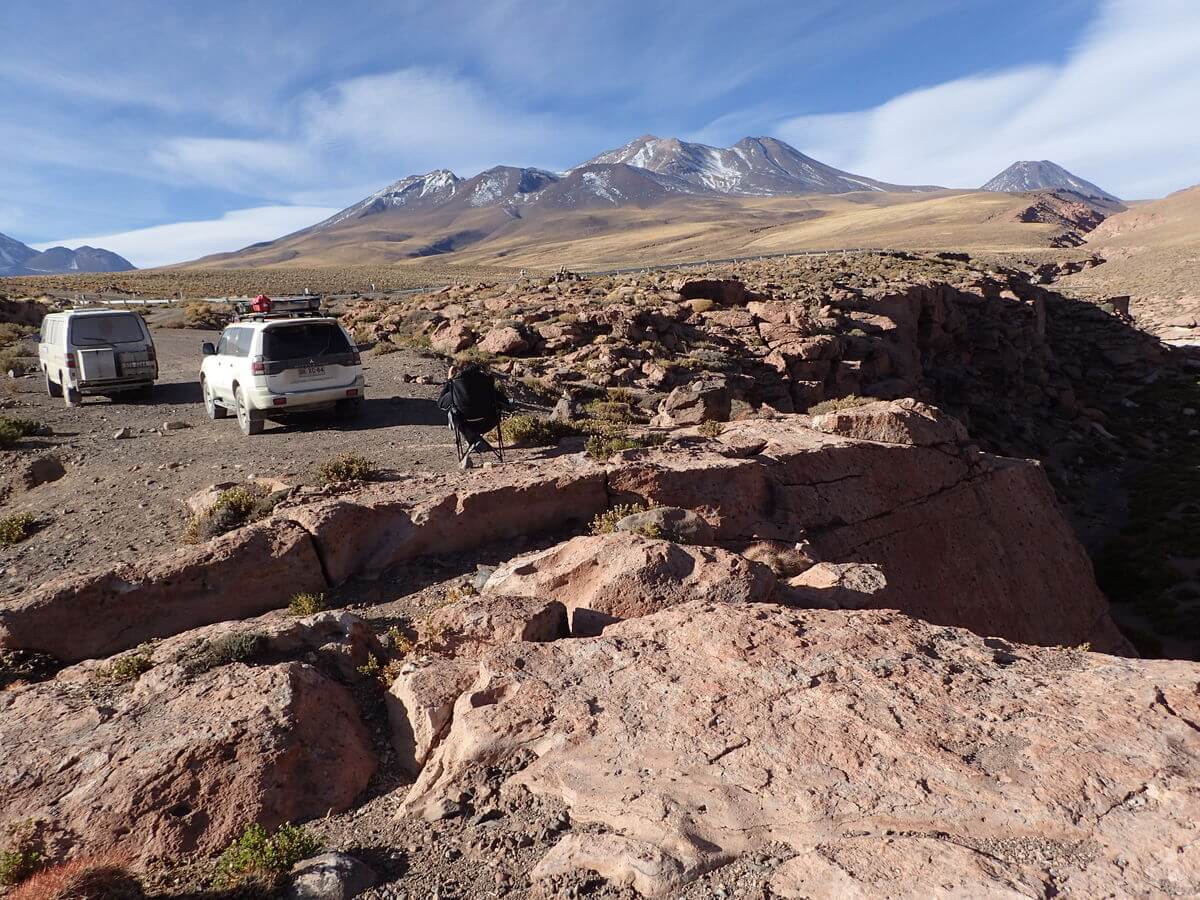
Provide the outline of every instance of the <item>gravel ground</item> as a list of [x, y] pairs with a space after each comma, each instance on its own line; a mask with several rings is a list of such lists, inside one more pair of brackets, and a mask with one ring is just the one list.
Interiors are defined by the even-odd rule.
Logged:
[[[341, 423], [330, 414], [315, 414], [284, 424], [269, 423], [263, 434], [248, 438], [241, 434], [234, 419], [211, 421], [206, 418], [197, 379], [201, 341], [214, 339], [214, 332], [166, 328], [153, 332], [162, 369], [153, 400], [144, 403], [88, 397], [78, 409], [48, 398], [37, 376], [3, 381], [0, 395], [4, 414], [37, 419], [51, 428], [51, 435], [23, 439], [16, 450], [0, 454], [0, 462], [8, 471], [36, 454], [54, 454], [68, 472], [62, 479], [30, 490], [13, 489], [0, 508], [0, 517], [27, 510], [39, 518], [39, 531], [15, 546], [0, 549], [0, 595], [13, 595], [63, 573], [88, 571], [116, 560], [129, 560], [178, 546], [187, 518], [184, 500], [213, 483], [243, 480], [251, 475], [281, 477], [293, 483], [305, 480], [320, 461], [348, 450], [372, 458], [384, 469], [444, 471], [456, 464], [452, 440], [434, 403], [445, 369], [443, 361], [403, 350], [380, 356], [364, 354], [368, 396], [360, 419]], [[162, 433], [165, 422], [185, 423], [186, 429]], [[116, 440], [116, 431], [128, 428], [132, 436]], [[405, 377], [427, 380], [427, 384], [407, 383]]]

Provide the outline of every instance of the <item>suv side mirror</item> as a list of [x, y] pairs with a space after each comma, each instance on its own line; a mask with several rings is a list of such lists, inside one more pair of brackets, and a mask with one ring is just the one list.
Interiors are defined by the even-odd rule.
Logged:
[[217, 354], [214, 344], [211, 342], [202, 342], [202, 354], [206, 356]]

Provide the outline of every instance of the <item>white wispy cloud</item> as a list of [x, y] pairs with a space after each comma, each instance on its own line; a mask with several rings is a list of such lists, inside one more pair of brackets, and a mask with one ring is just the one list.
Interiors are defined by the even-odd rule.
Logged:
[[1158, 196], [1200, 180], [1200, 114], [1200, 7], [1192, 0], [1117, 0], [1107, 3], [1098, 19], [1062, 65], [1020, 67], [955, 80], [901, 95], [867, 111], [788, 118], [776, 125], [777, 135], [824, 162], [894, 182], [942, 184], [955, 187], [976, 187], [1017, 159], [1052, 159], [1101, 186], [1129, 198]]
[[138, 229], [120, 233], [71, 238], [32, 245], [40, 251], [59, 244], [75, 248], [84, 244], [113, 250], [140, 268], [149, 268], [198, 258], [206, 255], [238, 249], [261, 241], [270, 240], [311, 225], [333, 214], [338, 208], [317, 206], [266, 206], [229, 211], [217, 219], [181, 222]]

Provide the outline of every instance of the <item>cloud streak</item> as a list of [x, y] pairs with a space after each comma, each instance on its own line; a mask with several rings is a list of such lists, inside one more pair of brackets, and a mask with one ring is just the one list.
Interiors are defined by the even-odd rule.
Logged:
[[1191, 0], [1113, 1], [1062, 65], [1020, 67], [951, 81], [900, 95], [872, 109], [857, 112], [787, 118], [775, 125], [779, 136], [828, 163], [895, 182], [943, 184], [954, 187], [976, 187], [1017, 159], [1051, 159], [1126, 198], [1158, 196], [1200, 180], [1196, 148], [1200, 146], [1200, 117], [1195, 113], [1200, 92], [1200, 18]]

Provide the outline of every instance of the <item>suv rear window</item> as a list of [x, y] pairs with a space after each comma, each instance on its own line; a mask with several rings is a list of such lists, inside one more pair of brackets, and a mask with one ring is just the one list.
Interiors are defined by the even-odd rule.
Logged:
[[265, 330], [263, 334], [263, 354], [266, 361], [277, 361], [351, 353], [352, 349], [343, 332], [336, 324], [326, 322], [279, 326]]
[[145, 340], [141, 325], [137, 316], [133, 314], [126, 315], [108, 315], [73, 317], [70, 321], [70, 342], [77, 345], [119, 343]]

